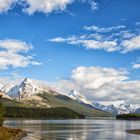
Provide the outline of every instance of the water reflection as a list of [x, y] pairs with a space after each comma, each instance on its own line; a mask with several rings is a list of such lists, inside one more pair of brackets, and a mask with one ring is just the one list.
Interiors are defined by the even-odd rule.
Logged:
[[87, 119], [83, 120], [8, 120], [5, 122], [5, 126], [20, 128], [26, 131], [30, 132], [26, 138], [23, 139], [26, 140], [140, 140], [140, 136], [134, 135], [129, 134], [124, 131], [127, 129], [136, 129], [140, 128], [140, 121], [126, 121], [108, 120], [90, 119]]

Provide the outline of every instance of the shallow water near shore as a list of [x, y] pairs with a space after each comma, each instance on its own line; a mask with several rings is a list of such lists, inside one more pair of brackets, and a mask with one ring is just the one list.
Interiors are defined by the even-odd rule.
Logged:
[[130, 121], [116, 120], [112, 118], [108, 119], [104, 118], [89, 118], [91, 119], [75, 120], [26, 120], [16, 119], [18, 120], [10, 119], [6, 120], [4, 125], [8, 127], [19, 128], [25, 131], [29, 132], [26, 137], [21, 140], [140, 140], [140, 136], [127, 133], [125, 130], [130, 129], [139, 129], [140, 127], [140, 121]]

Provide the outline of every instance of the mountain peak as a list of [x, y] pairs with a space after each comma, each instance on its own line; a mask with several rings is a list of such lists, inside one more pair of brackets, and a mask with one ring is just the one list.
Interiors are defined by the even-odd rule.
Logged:
[[23, 81], [24, 82], [29, 81], [29, 78], [26, 77]]
[[[36, 80], [33, 80], [33, 79], [28, 78], [27, 77], [23, 79], [23, 81], [21, 83], [30, 83]], [[37, 80], [36, 81], [37, 81]]]
[[16, 98], [24, 98], [29, 97], [33, 95], [40, 94], [38, 93], [43, 93], [58, 94], [50, 88], [47, 84], [41, 81], [36, 80], [28, 78], [23, 79], [20, 83], [20, 84], [15, 85], [10, 88], [7, 92], [4, 93], [6, 93], [10, 96]]
[[76, 100], [81, 103], [92, 105], [92, 103], [87, 99], [85, 98], [87, 97], [85, 97], [76, 91], [77, 90], [72, 89], [68, 94], [68, 96], [74, 100]]
[[71, 91], [67, 94], [70, 96], [74, 96], [73, 97], [79, 96], [79, 93], [75, 90], [74, 89], [70, 90]]

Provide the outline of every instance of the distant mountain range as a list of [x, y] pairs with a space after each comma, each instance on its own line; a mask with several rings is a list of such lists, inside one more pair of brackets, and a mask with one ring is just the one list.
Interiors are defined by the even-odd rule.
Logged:
[[113, 102], [108, 105], [104, 105], [98, 102], [94, 102], [90, 101], [85, 97], [81, 95], [76, 91], [75, 90], [71, 90], [69, 94], [68, 93], [69, 97], [70, 97], [75, 100], [76, 100], [80, 103], [88, 105], [101, 110], [115, 114], [121, 114], [136, 113], [140, 113], [140, 104], [127, 104], [123, 101], [117, 101]]
[[10, 106], [29, 107], [50, 108], [59, 107], [65, 107], [72, 110], [77, 112], [85, 116], [91, 117], [98, 116], [112, 116], [112, 114], [100, 110], [88, 105], [90, 103], [84, 103], [86, 100], [83, 99], [83, 104], [79, 102], [81, 98], [79, 96], [79, 101], [76, 100], [69, 96], [64, 95], [59, 93], [51, 88], [46, 84], [40, 81], [35, 80], [26, 78], [18, 84], [15, 85], [11, 84], [7, 84], [0, 86], [0, 89], [3, 93], [3, 97], [4, 97], [3, 101], [2, 101], [5, 106]]
[[[104, 105], [98, 102], [94, 102], [90, 101], [85, 97], [79, 93], [75, 90], [72, 89], [67, 95], [63, 95], [59, 93], [51, 88], [45, 83], [41, 81], [34, 80], [32, 79], [26, 78], [18, 84], [14, 85], [15, 84], [3, 84], [5, 85], [0, 84], [0, 89], [3, 93], [3, 97], [13, 102], [15, 101], [23, 104], [27, 106], [45, 107], [49, 108], [54, 107], [66, 107], [83, 114], [87, 116], [110, 116], [110, 114], [109, 113], [118, 114], [135, 113], [140, 113], [140, 105], [125, 104], [124, 102], [114, 102], [110, 104], [106, 105]], [[9, 104], [14, 106], [14, 103]], [[110, 112], [108, 113], [107, 113], [105, 112]]]

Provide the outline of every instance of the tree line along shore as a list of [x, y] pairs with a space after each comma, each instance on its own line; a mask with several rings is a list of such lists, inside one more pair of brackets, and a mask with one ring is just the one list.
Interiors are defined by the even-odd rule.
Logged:
[[140, 120], [140, 114], [119, 114], [121, 115], [116, 115], [116, 119], [121, 120]]
[[24, 137], [26, 136], [26, 132], [25, 132], [20, 129], [7, 128], [3, 126], [3, 125], [5, 118], [22, 118], [38, 119], [42, 118], [40, 119], [81, 119], [85, 118], [84, 116], [74, 111], [63, 107], [51, 108], [45, 109], [47, 108], [35, 108], [19, 107], [15, 107], [3, 106], [1, 102], [2, 95], [1, 97], [0, 95], [0, 140], [20, 140]]

